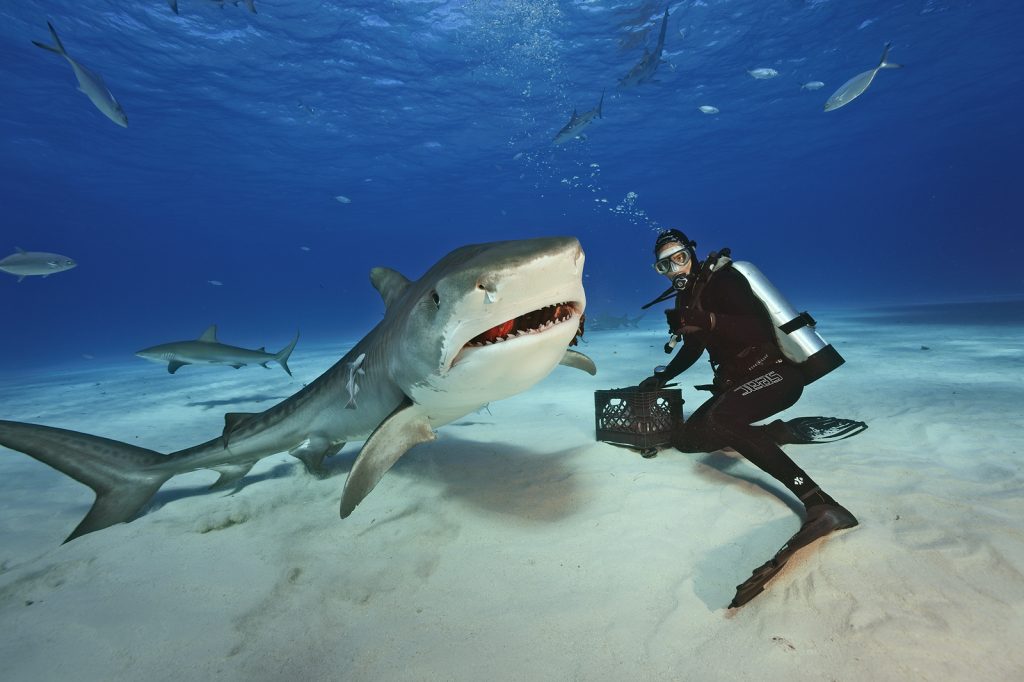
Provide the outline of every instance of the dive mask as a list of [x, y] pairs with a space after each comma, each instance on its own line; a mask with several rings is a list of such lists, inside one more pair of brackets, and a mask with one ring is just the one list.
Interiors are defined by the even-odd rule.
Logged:
[[682, 248], [664, 257], [657, 260], [653, 265], [654, 269], [660, 274], [665, 275], [676, 269], [684, 267], [691, 261], [690, 253], [688, 249]]

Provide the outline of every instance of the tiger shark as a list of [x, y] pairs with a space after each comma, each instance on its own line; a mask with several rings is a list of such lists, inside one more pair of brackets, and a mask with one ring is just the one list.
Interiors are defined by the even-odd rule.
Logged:
[[642, 58], [618, 83], [619, 89], [624, 89], [651, 81], [658, 67], [662, 62], [662, 55], [665, 39], [669, 13], [667, 6], [663, 18], [658, 40], [653, 52], [646, 49]]
[[167, 371], [172, 374], [186, 364], [228, 365], [237, 369], [248, 364], [258, 364], [268, 368], [267, 362], [275, 361], [290, 375], [292, 374], [287, 362], [298, 340], [298, 335], [284, 348], [276, 354], [267, 353], [264, 348], [253, 350], [220, 343], [217, 337], [217, 325], [210, 325], [197, 340], [171, 342], [147, 348], [136, 352], [137, 356], [160, 364], [167, 363]]
[[495, 401], [528, 390], [561, 363], [593, 373], [597, 370], [590, 358], [569, 349], [579, 335], [586, 301], [582, 278], [585, 256], [576, 237], [553, 237], [462, 246], [445, 256], [415, 282], [388, 268], [373, 268], [369, 277], [383, 298], [386, 310], [383, 319], [330, 369], [300, 391], [262, 413], [227, 413], [223, 434], [197, 445], [166, 455], [142, 447], [79, 432], [28, 423], [0, 421], [0, 445], [27, 454], [94, 489], [96, 502], [64, 542], [136, 517], [165, 481], [176, 475], [206, 468], [220, 473], [215, 489], [240, 480], [259, 459], [285, 450], [302, 461], [312, 473], [322, 472], [323, 458], [337, 453], [347, 441], [366, 439], [345, 481], [340, 508], [341, 518], [348, 517], [394, 463], [413, 446], [435, 439], [433, 430]]
[[53, 52], [65, 58], [70, 64], [79, 84], [78, 90], [86, 95], [99, 110], [117, 125], [127, 128], [128, 124], [127, 116], [99, 74], [93, 72], [75, 60], [68, 54], [60, 40], [52, 24], [47, 22], [54, 44], [50, 45], [32, 40], [33, 44], [40, 48]]

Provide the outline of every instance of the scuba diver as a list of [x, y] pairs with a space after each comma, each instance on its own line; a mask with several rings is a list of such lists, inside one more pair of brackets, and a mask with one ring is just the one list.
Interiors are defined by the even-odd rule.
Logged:
[[854, 435], [867, 427], [862, 422], [822, 417], [807, 417], [786, 422], [779, 420], [763, 426], [753, 425], [794, 405], [801, 396], [804, 386], [843, 363], [841, 356], [814, 331], [814, 321], [806, 312], [798, 315], [751, 263], [731, 261], [728, 249], [710, 253], [703, 262], [697, 260], [696, 243], [676, 228], [659, 233], [654, 246], [654, 269], [671, 281], [671, 287], [644, 308], [674, 298], [676, 307], [665, 310], [671, 337], [665, 349], [669, 354], [680, 339], [683, 344], [673, 359], [639, 384], [639, 391], [659, 390], [692, 365], [707, 351], [714, 371], [713, 384], [696, 387], [713, 393], [672, 435], [672, 446], [683, 452], [711, 452], [728, 446], [785, 486], [806, 508], [804, 524], [777, 554], [740, 586], [730, 608], [741, 606], [761, 592], [797, 550], [826, 535], [858, 524], [856, 517], [830, 496], [778, 446], [789, 443], [829, 442]]

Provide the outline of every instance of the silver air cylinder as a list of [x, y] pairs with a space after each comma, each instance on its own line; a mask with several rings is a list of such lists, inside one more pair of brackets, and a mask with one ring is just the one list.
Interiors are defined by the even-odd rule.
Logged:
[[844, 363], [842, 356], [816, 332], [814, 319], [806, 312], [798, 313], [757, 267], [748, 262], [733, 262], [732, 267], [744, 276], [756, 297], [761, 301], [771, 318], [778, 343], [783, 355], [803, 371], [805, 385], [809, 384]]

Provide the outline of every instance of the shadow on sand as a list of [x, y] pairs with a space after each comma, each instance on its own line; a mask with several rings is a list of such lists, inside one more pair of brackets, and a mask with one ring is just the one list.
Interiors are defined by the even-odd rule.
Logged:
[[[459, 439], [442, 433], [439, 440], [417, 446], [404, 455], [385, 476], [414, 481], [430, 490], [442, 488], [439, 498], [457, 500], [486, 511], [539, 522], [553, 522], [571, 515], [576, 507], [577, 484], [573, 479], [575, 469], [570, 465], [576, 448], [559, 451], [540, 453], [515, 445]], [[250, 485], [291, 476], [310, 476], [297, 460], [278, 464], [259, 474], [246, 476], [233, 487], [213, 490], [209, 485], [184, 487], [159, 491], [140, 516], [156, 511], [168, 503], [197, 496], [233, 494]], [[341, 477], [351, 469], [362, 443], [348, 445], [340, 454], [325, 460], [325, 478]], [[325, 494], [337, 495], [337, 488], [330, 488]], [[378, 488], [369, 495], [383, 494]]]

